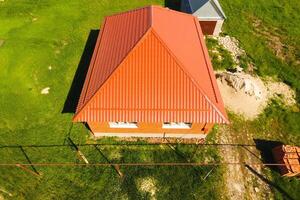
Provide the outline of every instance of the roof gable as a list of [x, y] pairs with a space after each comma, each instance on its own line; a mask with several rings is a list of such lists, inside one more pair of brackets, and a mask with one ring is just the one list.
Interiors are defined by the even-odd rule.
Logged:
[[183, 0], [183, 4], [189, 5], [190, 11], [192, 14], [200, 18], [211, 19], [225, 19], [226, 17], [218, 0]]
[[226, 123], [226, 119], [195, 84], [189, 75], [185, 71], [164, 43], [160, 39], [154, 29], [151, 28], [124, 61], [113, 73], [100, 89], [75, 119], [77, 121], [95, 121], [99, 122], [112, 121], [121, 121], [152, 122], [150, 123], [171, 121], [208, 123], [212, 122]]

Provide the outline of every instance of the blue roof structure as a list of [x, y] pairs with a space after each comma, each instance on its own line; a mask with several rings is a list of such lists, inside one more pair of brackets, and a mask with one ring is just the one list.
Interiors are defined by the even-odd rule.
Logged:
[[224, 13], [218, 0], [182, 0], [181, 3], [181, 11], [192, 14], [198, 17], [198, 18], [213, 19], [224, 19], [226, 18], [225, 13]]

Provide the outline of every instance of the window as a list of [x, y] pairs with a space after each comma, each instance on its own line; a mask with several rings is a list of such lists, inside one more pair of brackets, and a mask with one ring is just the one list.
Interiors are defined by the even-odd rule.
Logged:
[[111, 128], [138, 128], [137, 123], [138, 122], [109, 122], [110, 129]]
[[192, 125], [192, 123], [176, 122], [167, 122], [163, 123], [163, 124], [162, 128], [169, 129], [190, 129]]

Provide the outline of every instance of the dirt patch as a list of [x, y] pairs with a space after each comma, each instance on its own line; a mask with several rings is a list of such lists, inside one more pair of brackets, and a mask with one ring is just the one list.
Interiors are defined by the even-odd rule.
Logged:
[[156, 198], [156, 194], [157, 190], [156, 183], [155, 179], [151, 177], [146, 177], [148, 178], [141, 178], [137, 180], [137, 185], [138, 189], [142, 192], [146, 192], [150, 194], [150, 198], [151, 200], [155, 200]]
[[0, 39], [0, 47], [4, 44], [4, 40]]
[[296, 96], [295, 91], [294, 91], [286, 84], [282, 82], [275, 82], [271, 80], [266, 82], [265, 83], [269, 94], [269, 98], [275, 97], [277, 96], [282, 97], [282, 98], [284, 102], [287, 106], [292, 106], [296, 104]]
[[[224, 178], [226, 188], [225, 189], [228, 198], [233, 200], [248, 199], [271, 199], [272, 195], [271, 191], [268, 185], [256, 176], [251, 172], [243, 165], [226, 165], [223, 176]], [[231, 163], [243, 163], [241, 162], [250, 163], [261, 163], [260, 154], [258, 150], [253, 146], [244, 147], [240, 146], [220, 146], [219, 149], [220, 155], [222, 159], [222, 162]], [[247, 131], [243, 132], [238, 135], [233, 131], [232, 131], [230, 126], [221, 126], [217, 138], [217, 142], [225, 144], [236, 144], [240, 143], [245, 144], [254, 144], [252, 137]], [[262, 168], [259, 166], [250, 166], [258, 173], [262, 174]]]
[[278, 97], [282, 98], [283, 102], [288, 106], [294, 105], [296, 103], [295, 96], [295, 92], [287, 85], [281, 82], [276, 82], [271, 80], [264, 82], [257, 76], [253, 76], [242, 72], [241, 73], [221, 72], [216, 72], [217, 80], [218, 85], [226, 108], [235, 113], [243, 115], [247, 119], [251, 120], [257, 117], [261, 113], [262, 113], [271, 98]]
[[284, 59], [287, 57], [287, 52], [284, 51], [285, 46], [286, 47], [281, 40], [280, 36], [278, 33], [278, 29], [269, 27], [263, 24], [262, 20], [259, 19], [255, 17], [251, 17], [251, 19], [253, 22], [252, 24], [254, 28], [256, 35], [262, 36], [265, 38], [266, 38], [269, 48], [270, 47], [277, 57]]
[[280, 34], [280, 29], [275, 27], [270, 27], [263, 23], [263, 21], [258, 18], [254, 16], [251, 16], [249, 20], [252, 22], [253, 30], [255, 35], [262, 37], [267, 41], [267, 44], [270, 49], [276, 56], [282, 60], [291, 61], [297, 64], [298, 65], [300, 64], [300, 60], [298, 60], [296, 56], [297, 52], [296, 48], [293, 46], [285, 44], [284, 41], [285, 37], [284, 34]]

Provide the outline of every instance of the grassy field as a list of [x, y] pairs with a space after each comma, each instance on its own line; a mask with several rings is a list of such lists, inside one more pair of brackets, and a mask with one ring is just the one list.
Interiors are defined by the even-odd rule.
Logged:
[[[237, 134], [251, 134], [255, 140], [260, 140], [268, 142], [281, 142], [287, 144], [300, 145], [300, 115], [299, 111], [300, 95], [300, 53], [300, 25], [300, 17], [298, 14], [300, 11], [300, 2], [296, 0], [287, 1], [275, 0], [270, 1], [260, 0], [254, 1], [230, 0], [220, 0], [226, 13], [228, 18], [224, 27], [225, 33], [235, 37], [239, 40], [242, 47], [246, 52], [248, 59], [255, 65], [255, 73], [263, 77], [271, 76], [276, 79], [281, 80], [288, 84], [296, 90], [298, 105], [291, 107], [286, 107], [280, 99], [274, 99], [261, 115], [255, 121], [246, 121], [239, 116], [231, 115], [231, 120], [233, 128]], [[265, 170], [265, 174], [275, 183], [295, 199], [300, 196], [300, 182], [295, 177], [294, 179], [282, 178], [278, 173], [273, 170]], [[288, 198], [274, 187], [271, 187], [276, 199], [284, 199]], [[267, 145], [264, 150], [270, 150]]]
[[[83, 144], [93, 142], [89, 137], [88, 131], [83, 124], [75, 124], [70, 130], [72, 114], [62, 113], [63, 107], [86, 42], [91, 30], [98, 29], [104, 16], [150, 4], [165, 4], [159, 0], [137, 0], [125, 1], [121, 0], [81, 1], [73, 0], [64, 2], [51, 0], [45, 1], [18, 1], [8, 0], [0, 3], [0, 40], [4, 41], [0, 49], [0, 163], [27, 163], [26, 154], [31, 162], [80, 162], [75, 153], [67, 144], [65, 139], [70, 136], [76, 143]], [[27, 172], [15, 167], [6, 168], [0, 167], [0, 197], [7, 199], [147, 199], [155, 198], [162, 199], [217, 199], [221, 192], [215, 192], [222, 188], [221, 169], [216, 168], [210, 176], [203, 180], [202, 179], [212, 168], [188, 167], [122, 167], [121, 171], [125, 174], [124, 178], [120, 178], [112, 167], [35, 167], [42, 176], [37, 177]], [[202, 161], [209, 154], [211, 159], [218, 161], [217, 151], [213, 148], [202, 149], [194, 154], [195, 145], [177, 146], [177, 152], [165, 145], [140, 145], [133, 143], [135, 145], [107, 145], [115, 141], [99, 141], [106, 144], [98, 146], [100, 152], [93, 146], [85, 146], [80, 148], [90, 162], [107, 162], [106, 158], [113, 162], [185, 162], [186, 158], [194, 155], [193, 161]], [[49, 95], [41, 95], [41, 89], [50, 87]], [[23, 151], [18, 145], [23, 146]]]
[[[71, 148], [67, 145], [66, 138], [70, 136], [77, 144], [92, 143], [87, 130], [83, 124], [76, 124], [71, 128], [72, 113], [61, 113], [88, 37], [91, 31], [98, 29], [104, 16], [142, 6], [152, 4], [164, 4], [163, 0], [104, 0], [98, 1], [87, 0], [83, 1], [75, 0], [62, 2], [57, 0], [24, 1], [16, 0], [6, 0], [0, 4], [0, 163], [28, 162], [25, 153], [32, 162], [80, 162]], [[188, 167], [121, 167], [125, 177], [120, 179], [112, 167], [80, 167], [76, 168], [60, 167], [36, 167], [37, 171], [43, 175], [38, 177], [17, 168], [0, 168], [0, 196], [8, 199], [145, 199], [218, 199], [223, 195], [222, 168], [215, 168], [207, 179], [201, 180], [212, 168]], [[279, 0], [265, 1], [220, 0], [228, 17], [225, 26], [225, 32], [239, 39], [249, 58], [256, 66], [258, 74], [264, 76], [271, 75], [283, 80], [299, 91], [299, 42], [299, 14], [300, 2], [293, 0], [289, 4]], [[128, 162], [182, 162], [192, 156], [195, 162], [214, 160], [219, 161], [218, 151], [212, 147], [200, 148], [194, 156], [195, 145], [177, 145], [177, 152], [165, 145], [147, 145], [144, 141], [117, 146], [115, 140], [105, 140], [100, 142], [107, 145], [99, 145], [100, 152], [93, 146], [84, 146], [80, 148], [91, 162], [108, 162], [103, 155], [113, 162], [121, 161]], [[299, 144], [299, 113], [297, 108], [285, 108], [275, 101], [258, 120], [251, 122], [242, 120], [233, 116], [231, 118], [237, 132], [246, 127], [255, 133], [258, 138]], [[287, 47], [277, 56], [270, 46], [273, 42], [268, 42], [264, 31], [256, 33], [251, 23], [257, 18], [270, 30], [280, 28], [277, 35]], [[296, 191], [300, 182], [284, 180], [275, 173], [269, 175], [289, 191]], [[50, 87], [49, 95], [41, 95], [41, 89]], [[214, 142], [214, 133], [207, 141]], [[281, 194], [274, 190], [276, 197], [281, 198]], [[18, 146], [23, 146], [23, 150]], [[283, 55], [284, 59], [279, 58]]]

